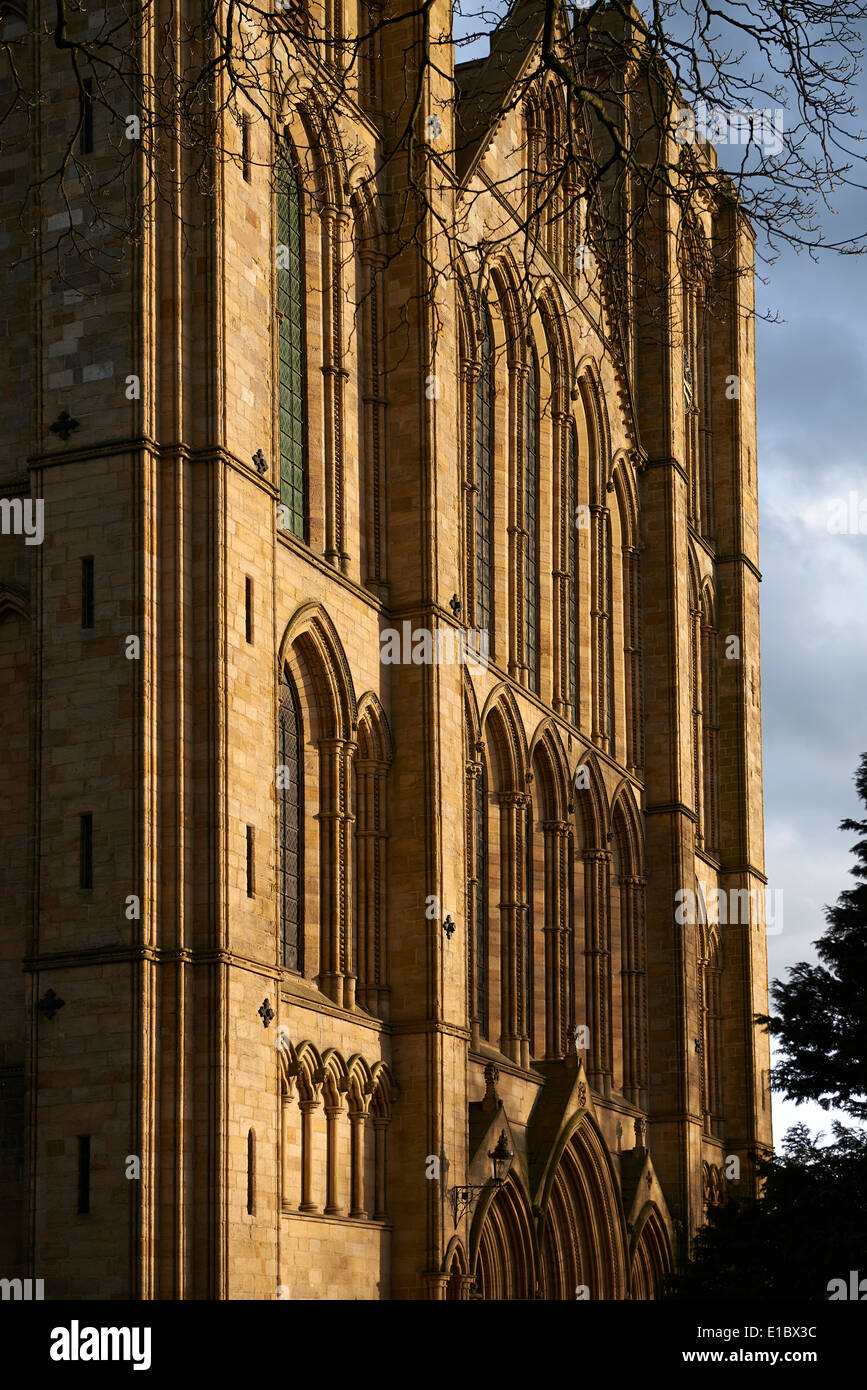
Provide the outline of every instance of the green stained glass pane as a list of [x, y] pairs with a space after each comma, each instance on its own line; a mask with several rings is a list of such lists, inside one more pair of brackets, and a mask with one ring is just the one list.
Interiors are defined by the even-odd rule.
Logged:
[[280, 316], [278, 333], [281, 503], [287, 509], [289, 529], [303, 539], [306, 527], [305, 412], [304, 385], [304, 299], [301, 200], [297, 176], [288, 155], [280, 168], [277, 202], [278, 240], [281, 252], [277, 275], [277, 306]]

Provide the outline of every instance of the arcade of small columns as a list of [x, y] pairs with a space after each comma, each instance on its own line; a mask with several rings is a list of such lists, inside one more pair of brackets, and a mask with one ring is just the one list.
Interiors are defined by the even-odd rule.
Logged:
[[[398, 1096], [387, 1063], [377, 1062], [371, 1067], [357, 1055], [348, 1062], [332, 1048], [321, 1053], [307, 1040], [294, 1047], [285, 1035], [278, 1038], [281, 1097], [281, 1205], [284, 1213], [296, 1212], [379, 1222], [387, 1219], [386, 1169], [386, 1136], [393, 1100]], [[348, 1137], [345, 1132], [344, 1115], [348, 1121]]]

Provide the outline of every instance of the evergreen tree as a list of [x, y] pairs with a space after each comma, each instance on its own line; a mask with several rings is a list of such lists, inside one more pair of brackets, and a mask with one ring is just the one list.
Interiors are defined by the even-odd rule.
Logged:
[[708, 1211], [708, 1224], [697, 1233], [691, 1262], [669, 1281], [669, 1297], [681, 1300], [710, 1298], [740, 1300], [793, 1299], [828, 1301], [830, 1281], [842, 1278], [848, 1286], [850, 1269], [867, 1277], [867, 1132], [834, 1123], [834, 1142], [823, 1146], [802, 1123], [787, 1130], [782, 1152], [757, 1164], [763, 1183], [762, 1196], [752, 1201], [731, 1200]]
[[[815, 944], [819, 960], [816, 964], [801, 962], [790, 968], [788, 982], [774, 981], [770, 995], [777, 1014], [760, 1018], [781, 1041], [783, 1057], [772, 1073], [772, 1085], [794, 1101], [813, 1100], [826, 1109], [838, 1108], [860, 1120], [867, 1119], [867, 820], [845, 819], [840, 827], [861, 837], [853, 847], [856, 862], [851, 871], [858, 885], [841, 893], [836, 906], [826, 909], [827, 929]], [[867, 808], [867, 753], [863, 754], [854, 781], [860, 798]]]

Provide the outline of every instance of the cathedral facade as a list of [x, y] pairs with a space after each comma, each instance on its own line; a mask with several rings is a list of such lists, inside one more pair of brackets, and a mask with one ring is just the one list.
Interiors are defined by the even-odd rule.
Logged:
[[[532, 53], [542, 10], [522, 4], [483, 60], [460, 64], [441, 46], [419, 89], [431, 144], [462, 102], [468, 120], [425, 165], [430, 208], [413, 238], [394, 237], [393, 210], [408, 169], [380, 161], [426, 35], [387, 28], [348, 101], [328, 102], [327, 68], [289, 101], [279, 141], [252, 108], [224, 133], [234, 152], [207, 186], [179, 177], [176, 207], [154, 198], [143, 233], [108, 274], [99, 258], [59, 274], [46, 248], [66, 213], [46, 187], [33, 260], [16, 209], [4, 211], [5, 295], [0, 633], [2, 908], [0, 1276], [44, 1278], [46, 1299], [653, 1299], [712, 1202], [754, 1190], [754, 1156], [770, 1144], [769, 1045], [752, 1020], [765, 1006], [754, 353], [749, 272], [729, 281], [724, 312], [662, 216], [657, 311], [610, 305], [581, 243], [581, 201], [561, 188], [537, 237], [523, 218], [519, 151], [563, 140], [566, 107], [554, 81], [516, 105], [507, 88]], [[697, 208], [693, 238], [750, 271], [751, 235], [724, 200]], [[22, 113], [20, 147], [2, 154], [13, 183], [46, 154]], [[435, 231], [446, 220], [490, 253], [468, 266]], [[65, 112], [63, 52], [42, 48], [43, 82]], [[115, 153], [95, 111], [91, 162], [106, 171]], [[44, 518], [42, 542], [9, 524], [30, 505]], [[739, 911], [708, 912], [707, 893]]]

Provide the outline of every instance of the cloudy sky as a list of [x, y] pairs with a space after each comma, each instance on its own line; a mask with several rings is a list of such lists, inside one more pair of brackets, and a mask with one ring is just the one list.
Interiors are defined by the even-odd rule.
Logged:
[[[867, 333], [863, 312], [867, 296], [867, 262], [861, 257], [826, 258], [817, 266], [804, 256], [787, 255], [768, 272], [769, 284], [759, 287], [759, 301], [783, 315], [785, 323], [758, 325], [759, 476], [761, 515], [764, 776], [765, 780], [766, 867], [770, 886], [783, 889], [783, 931], [769, 938], [770, 975], [781, 976], [797, 960], [816, 958], [810, 944], [824, 928], [823, 905], [833, 903], [841, 889], [852, 886], [850, 847], [856, 836], [837, 829], [841, 818], [865, 814], [851, 782], [860, 754], [867, 749]], [[828, 529], [831, 503], [854, 492], [864, 504], [864, 534], [838, 534]], [[775, 1136], [797, 1119], [827, 1130], [830, 1118], [816, 1106], [796, 1106], [774, 1097]], [[853, 194], [841, 202], [838, 220], [849, 230], [867, 226], [867, 197]]]

